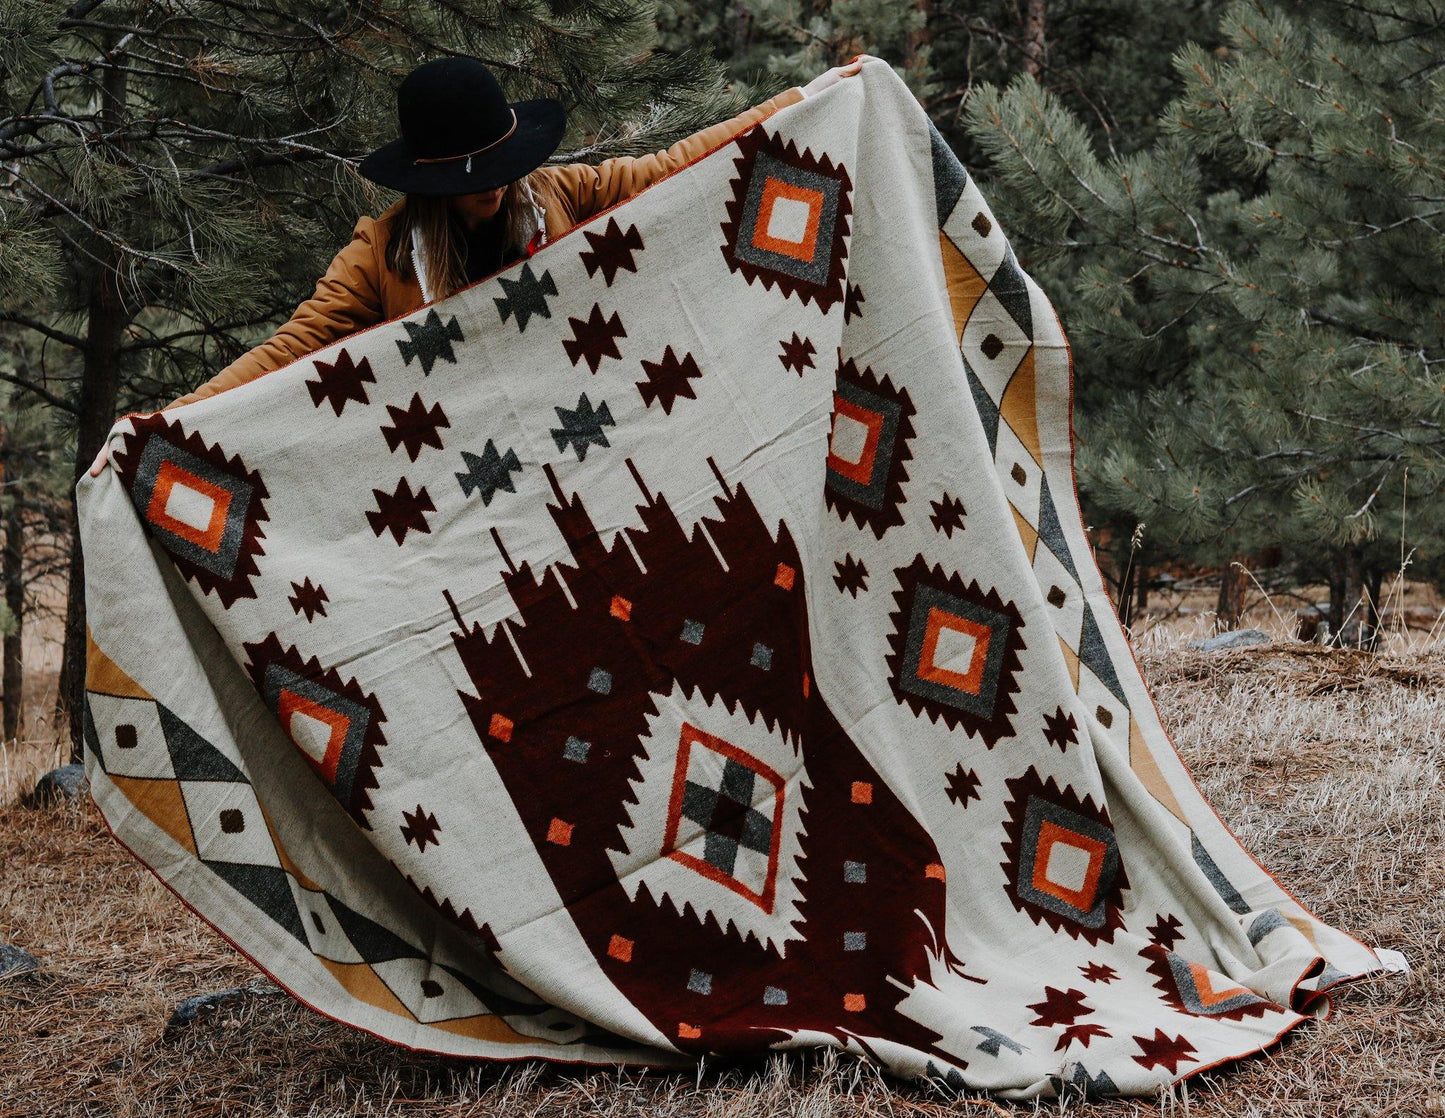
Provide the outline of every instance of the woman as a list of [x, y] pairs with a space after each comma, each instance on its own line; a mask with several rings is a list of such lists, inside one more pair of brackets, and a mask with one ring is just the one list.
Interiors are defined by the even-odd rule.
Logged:
[[[435, 60], [415, 68], [398, 87], [397, 100], [401, 137], [372, 152], [358, 166], [363, 177], [404, 193], [377, 218], [361, 217], [350, 242], [337, 253], [313, 294], [270, 339], [254, 347], [193, 391], [168, 403], [162, 411], [228, 390], [288, 364], [354, 332], [414, 311], [494, 272], [718, 146], [770, 114], [859, 71], [863, 56], [823, 73], [804, 87], [793, 87], [730, 120], [714, 125], [649, 156], [611, 158], [596, 166], [575, 164], [541, 167], [560, 142], [566, 125], [562, 102], [549, 98], [509, 103], [494, 75], [479, 61], [459, 56]], [[109, 457], [104, 443], [89, 470], [97, 476]]]

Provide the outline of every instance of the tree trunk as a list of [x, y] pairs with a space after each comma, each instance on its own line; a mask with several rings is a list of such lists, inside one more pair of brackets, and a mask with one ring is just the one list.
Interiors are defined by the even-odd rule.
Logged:
[[[86, 625], [84, 595], [84, 565], [74, 499], [74, 486], [87, 470], [114, 421], [118, 402], [118, 350], [133, 313], [127, 309], [120, 289], [119, 254], [111, 244], [98, 245], [97, 257], [102, 261], [92, 281], [88, 306], [86, 342], [77, 407], [76, 455], [72, 475], [70, 518], [70, 561], [67, 605], [60, 682], [57, 699], [57, 715], [69, 718], [73, 761], [81, 761], [83, 752], [82, 720], [77, 714], [83, 709], [86, 650]], [[126, 97], [126, 74], [118, 68], [107, 70], [102, 85], [102, 119], [110, 126], [119, 126], [119, 110]]]
[[919, 26], [909, 31], [905, 42], [903, 64], [905, 70], [910, 71], [916, 66], [921, 49], [931, 41], [931, 21], [933, 6], [932, 0], [915, 0], [915, 8], [923, 15]]
[[1243, 555], [1233, 557], [1222, 573], [1216, 609], [1216, 630], [1229, 631], [1237, 628], [1243, 616], [1248, 579]]
[[1362, 565], [1362, 549], [1357, 545], [1347, 545], [1335, 554], [1330, 577], [1330, 601], [1329, 614], [1333, 642], [1341, 646], [1358, 647], [1367, 642], [1370, 626], [1365, 612], [1370, 608], [1363, 599], [1365, 587]]
[[[22, 707], [23, 675], [22, 644], [24, 613], [24, 575], [23, 571], [24, 539], [22, 504], [17, 494], [13, 494], [4, 516], [3, 574], [5, 604], [14, 622], [13, 630], [4, 636], [0, 656], [3, 661], [3, 680], [0, 684], [0, 700], [3, 704], [3, 721], [0, 725], [0, 744], [13, 742], [18, 737]], [[4, 450], [0, 452], [0, 477], [10, 480], [14, 473], [14, 448], [7, 435]]]
[[1025, 16], [1023, 42], [1024, 60], [1024, 72], [1035, 79], [1042, 81], [1045, 44], [1045, 0], [1028, 0]]
[[732, 0], [731, 7], [732, 34], [731, 53], [731, 60], [739, 59], [749, 44], [753, 16], [743, 0]]

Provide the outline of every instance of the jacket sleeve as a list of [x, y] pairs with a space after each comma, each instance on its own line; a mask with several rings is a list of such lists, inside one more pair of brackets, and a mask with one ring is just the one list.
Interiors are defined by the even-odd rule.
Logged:
[[654, 182], [731, 139], [735, 135], [780, 109], [804, 99], [802, 88], [795, 86], [729, 120], [713, 125], [679, 141], [668, 148], [646, 156], [625, 156], [608, 159], [595, 166], [584, 164], [569, 164], [550, 169], [560, 198], [569, 211], [571, 224], [580, 223], [642, 190]]
[[199, 387], [164, 406], [166, 410], [226, 391], [284, 366], [343, 337], [380, 322], [384, 316], [378, 272], [382, 250], [374, 244], [375, 220], [368, 216], [357, 221], [351, 241], [336, 254], [311, 297], [298, 306], [288, 321], [270, 338], [249, 350]]

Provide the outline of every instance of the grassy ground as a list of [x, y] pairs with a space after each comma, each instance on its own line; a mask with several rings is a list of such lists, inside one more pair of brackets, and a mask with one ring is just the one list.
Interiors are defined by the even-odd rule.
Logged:
[[[281, 995], [256, 998], [165, 1037], [163, 1029], [174, 1005], [190, 995], [257, 981], [261, 977], [110, 840], [92, 804], [24, 809], [17, 797], [59, 759], [57, 746], [31, 741], [0, 753], [0, 937], [40, 956], [41, 974], [0, 980], [0, 1118], [16, 1115], [323, 1115], [692, 1116], [1029, 1114], [1034, 1107], [944, 1098], [832, 1056], [705, 1069], [696, 1076], [550, 1068], [531, 1063], [484, 1065], [416, 1056], [318, 1017]], [[1371, 943], [1403, 950], [1415, 969], [1411, 977], [1366, 981], [1347, 991], [1330, 1020], [1304, 1026], [1279, 1049], [1159, 1098], [1071, 1106], [1092, 1115], [1364, 1116], [1445, 1114], [1445, 972], [1438, 962], [1445, 925], [1444, 647], [1407, 640], [1381, 658], [1290, 644], [1209, 656], [1183, 651], [1179, 631], [1160, 628], [1140, 635], [1141, 657], [1166, 720], [1206, 794], [1257, 855], [1315, 911]]]

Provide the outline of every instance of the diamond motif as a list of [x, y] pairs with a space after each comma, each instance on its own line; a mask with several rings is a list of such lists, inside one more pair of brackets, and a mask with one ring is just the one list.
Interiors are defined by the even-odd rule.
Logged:
[[[771, 767], [729, 742], [685, 722], [682, 728], [674, 774], [673, 796], [664, 839], [664, 854], [771, 912], [776, 886], [784, 779]], [[702, 834], [701, 857], [696, 851], [696, 842], [683, 829], [683, 819], [691, 821]], [[690, 848], [679, 849], [680, 835]]]

